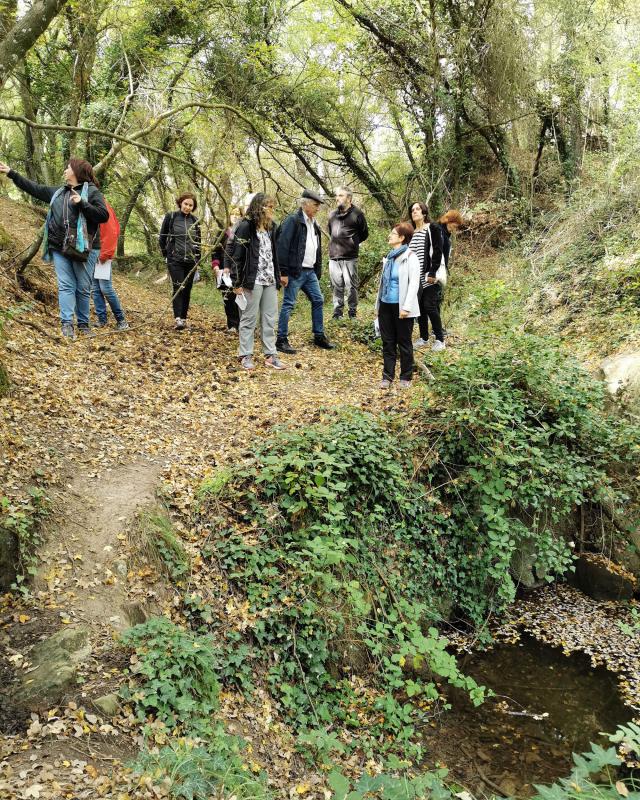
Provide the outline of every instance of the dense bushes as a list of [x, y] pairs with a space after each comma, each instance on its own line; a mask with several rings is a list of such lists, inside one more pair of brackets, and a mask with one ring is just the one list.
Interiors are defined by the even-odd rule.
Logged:
[[446, 552], [447, 584], [452, 587], [455, 603], [478, 625], [489, 612], [499, 612], [513, 600], [516, 587], [509, 568], [515, 553], [526, 550], [538, 575], [549, 579], [564, 572], [571, 563], [570, 543], [563, 532], [577, 530], [572, 515], [578, 505], [604, 502], [611, 506], [625, 498], [617, 489], [614, 474], [634, 459], [640, 438], [637, 430], [605, 412], [604, 387], [546, 339], [520, 334], [498, 340], [479, 341], [455, 362], [441, 364], [418, 424], [419, 450], [433, 453], [423, 470], [446, 518], [439, 527]]

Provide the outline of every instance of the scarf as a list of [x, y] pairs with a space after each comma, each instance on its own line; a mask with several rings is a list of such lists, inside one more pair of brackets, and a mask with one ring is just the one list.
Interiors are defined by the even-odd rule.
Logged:
[[[64, 192], [66, 187], [60, 187], [54, 194], [51, 199], [49, 208], [44, 226], [42, 250], [42, 255], [43, 261], [49, 263], [53, 260], [49, 249], [48, 236], [49, 223], [52, 215], [52, 207], [56, 199]], [[89, 248], [89, 244], [86, 219], [80, 210], [78, 214], [76, 237], [76, 248], [79, 252], [83, 252]], [[88, 201], [89, 182], [84, 182], [80, 195], [83, 201]]]

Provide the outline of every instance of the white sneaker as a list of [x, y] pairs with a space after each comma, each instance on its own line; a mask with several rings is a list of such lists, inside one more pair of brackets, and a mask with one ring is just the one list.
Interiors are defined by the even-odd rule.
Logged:
[[428, 344], [428, 341], [421, 338], [418, 338], [413, 344], [413, 348], [416, 349], [422, 348]]
[[174, 326], [176, 330], [184, 330], [186, 326], [186, 321], [178, 317], [176, 318], [175, 319], [175, 326]]
[[436, 340], [432, 346], [432, 351], [437, 352], [439, 352], [445, 350], [446, 348], [445, 342], [443, 341]]

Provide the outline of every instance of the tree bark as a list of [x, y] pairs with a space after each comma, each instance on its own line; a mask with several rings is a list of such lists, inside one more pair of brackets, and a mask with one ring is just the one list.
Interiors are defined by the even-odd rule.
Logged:
[[0, 89], [3, 87], [9, 76], [24, 58], [40, 36], [44, 33], [68, 0], [36, 0], [32, 8], [17, 21], [0, 42]]

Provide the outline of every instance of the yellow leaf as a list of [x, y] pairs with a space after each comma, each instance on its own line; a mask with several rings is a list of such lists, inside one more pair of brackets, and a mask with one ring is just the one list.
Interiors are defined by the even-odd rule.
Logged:
[[306, 783], [301, 783], [296, 786], [295, 790], [297, 794], [302, 796], [303, 795], [308, 793], [311, 789], [311, 788], [310, 784]]
[[22, 615], [19, 615], [18, 619], [20, 623], [24, 623], [28, 622], [31, 618], [30, 616], [25, 614], [20, 614]]
[[624, 797], [628, 797], [629, 791], [623, 781], [617, 781], [615, 785], [616, 790], [620, 795]]

